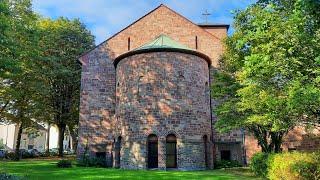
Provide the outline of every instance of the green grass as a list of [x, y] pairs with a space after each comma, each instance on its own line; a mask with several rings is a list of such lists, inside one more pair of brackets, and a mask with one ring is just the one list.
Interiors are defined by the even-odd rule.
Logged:
[[20, 176], [24, 176], [28, 179], [32, 179], [48, 180], [52, 179], [56, 180], [81, 179], [144, 179], [142, 180], [150, 179], [154, 180], [163, 179], [169, 179], [178, 180], [185, 179], [189, 180], [194, 179], [222, 180], [235, 179], [259, 179], [254, 177], [248, 169], [244, 168], [228, 170], [218, 170], [196, 171], [163, 171], [149, 170], [151, 171], [143, 170], [124, 170], [116, 169], [96, 168], [78, 167], [74, 165], [72, 168], [67, 168], [63, 169], [56, 166], [56, 160], [24, 160], [19, 162], [0, 162], [0, 172], [4, 172]]

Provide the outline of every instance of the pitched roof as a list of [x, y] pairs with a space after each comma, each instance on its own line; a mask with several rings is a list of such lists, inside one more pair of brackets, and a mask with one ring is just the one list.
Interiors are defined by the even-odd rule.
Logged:
[[181, 44], [175, 41], [168, 36], [163, 34], [162, 34], [152, 41], [138, 48], [133, 50], [134, 51], [140, 50], [153, 49], [160, 49], [167, 48], [180, 49], [193, 50], [189, 48], [188, 47]]

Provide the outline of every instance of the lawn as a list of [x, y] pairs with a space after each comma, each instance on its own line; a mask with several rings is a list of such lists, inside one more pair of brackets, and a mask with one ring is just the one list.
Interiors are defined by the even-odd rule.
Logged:
[[171, 179], [175, 180], [188, 179], [188, 180], [195, 179], [221, 180], [236, 179], [258, 179], [253, 176], [248, 169], [243, 168], [239, 169], [227, 170], [218, 170], [196, 171], [160, 171], [152, 170], [148, 171], [144, 170], [125, 170], [117, 169], [95, 168], [90, 168], [73, 166], [72, 168], [68, 168], [62, 169], [56, 167], [56, 160], [25, 160], [18, 162], [0, 162], [0, 172], [6, 172], [11, 174], [15, 174], [20, 176], [24, 176], [28, 179], [41, 179], [48, 180], [52, 179], [56, 180], [79, 179], [145, 179], [143, 180], [150, 179], [156, 180], [159, 179]]

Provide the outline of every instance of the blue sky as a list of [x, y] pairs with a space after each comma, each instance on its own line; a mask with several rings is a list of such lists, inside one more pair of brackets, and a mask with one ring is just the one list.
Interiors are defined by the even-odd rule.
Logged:
[[201, 14], [206, 10], [213, 15], [208, 16], [208, 22], [232, 24], [233, 19], [232, 10], [243, 9], [257, 0], [33, 0], [33, 7], [35, 11], [45, 17], [58, 18], [56, 17], [63, 16], [71, 19], [78, 18], [83, 22], [96, 38], [96, 44], [98, 44], [122, 29], [131, 23], [155, 8], [162, 3], [194, 22], [199, 23], [206, 21]]

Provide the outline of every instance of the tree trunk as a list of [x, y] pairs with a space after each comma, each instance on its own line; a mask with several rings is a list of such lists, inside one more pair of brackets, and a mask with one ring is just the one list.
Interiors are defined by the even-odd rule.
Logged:
[[284, 133], [282, 132], [278, 132], [274, 133], [271, 133], [271, 144], [273, 149], [271, 150], [276, 153], [280, 153], [282, 150], [281, 151], [282, 140]]
[[50, 145], [49, 147], [50, 143], [50, 126], [51, 128], [50, 123], [48, 123], [47, 135], [46, 144], [46, 154], [49, 154]]
[[21, 155], [20, 150], [21, 139], [23, 128], [23, 124], [21, 121], [19, 128], [16, 141], [15, 154], [15, 160], [20, 160], [21, 157], [19, 156]]
[[59, 157], [63, 157], [63, 153], [64, 147], [63, 148], [64, 135], [66, 127], [66, 125], [64, 124], [59, 124], [58, 127], [59, 134], [58, 137], [58, 141], [59, 155], [58, 153]]

